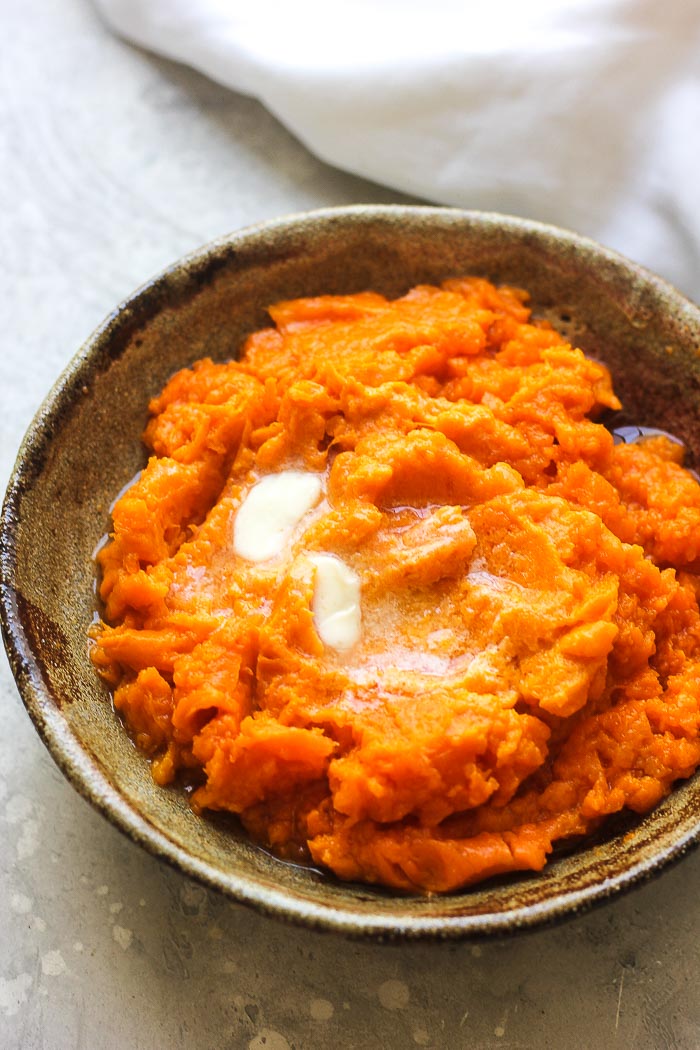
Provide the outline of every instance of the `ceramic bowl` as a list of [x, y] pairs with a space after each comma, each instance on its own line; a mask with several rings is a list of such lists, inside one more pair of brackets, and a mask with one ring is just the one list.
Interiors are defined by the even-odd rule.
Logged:
[[314, 870], [283, 863], [248, 841], [232, 822], [195, 818], [182, 791], [155, 786], [146, 759], [133, 747], [89, 661], [86, 634], [95, 613], [93, 550], [109, 528], [109, 504], [145, 462], [141, 438], [148, 400], [176, 370], [207, 354], [220, 361], [236, 355], [246, 334], [267, 323], [266, 306], [280, 298], [375, 289], [394, 297], [416, 284], [472, 273], [526, 287], [537, 312], [550, 318], [588, 352], [609, 364], [629, 422], [668, 428], [687, 444], [691, 459], [700, 455], [700, 310], [659, 279], [591, 241], [557, 229], [504, 216], [435, 208], [359, 206], [308, 213], [257, 226], [218, 240], [178, 262], [117, 307], [74, 358], [45, 400], [21, 447], [5, 502], [1, 540], [3, 629], [14, 675], [29, 713], [53, 757], [77, 790], [137, 843], [194, 878], [264, 912], [313, 927], [378, 938], [446, 938], [508, 933], [571, 915], [638, 883], [680, 856], [700, 838], [700, 775], [682, 784], [646, 818], [615, 825], [602, 838], [554, 858], [542, 873], [495, 880], [463, 893], [420, 898], [340, 882]]

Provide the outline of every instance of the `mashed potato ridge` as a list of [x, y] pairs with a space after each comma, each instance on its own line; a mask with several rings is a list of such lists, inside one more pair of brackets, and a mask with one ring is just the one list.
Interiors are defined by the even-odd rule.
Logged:
[[[144, 439], [153, 453], [141, 475], [114, 505], [112, 539], [99, 554], [103, 621], [93, 633], [92, 660], [114, 690], [114, 702], [162, 786], [179, 777], [194, 785], [194, 808], [237, 813], [251, 837], [284, 858], [322, 865], [341, 877], [417, 892], [449, 892], [502, 872], [541, 869], [555, 842], [593, 833], [607, 816], [626, 808], [643, 814], [700, 765], [700, 585], [700, 484], [682, 467], [679, 446], [664, 437], [620, 445], [596, 419], [602, 409], [619, 409], [608, 371], [529, 313], [525, 292], [466, 277], [415, 289], [393, 302], [373, 292], [287, 301], [270, 308], [273, 326], [251, 335], [238, 362], [201, 361], [175, 375], [152, 403]], [[272, 553], [256, 560], [236, 549], [235, 518], [262, 480], [288, 472], [314, 476], [305, 505], [296, 517], [287, 506]], [[332, 557], [359, 607], [330, 606], [329, 616], [351, 616], [358, 633], [337, 646], [318, 623], [320, 563], [334, 576]]]

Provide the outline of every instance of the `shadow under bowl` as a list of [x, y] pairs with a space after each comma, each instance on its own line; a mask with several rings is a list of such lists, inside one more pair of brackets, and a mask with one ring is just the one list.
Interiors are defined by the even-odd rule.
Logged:
[[80, 350], [50, 392], [24, 439], [6, 496], [0, 540], [3, 633], [16, 681], [29, 713], [56, 762], [79, 792], [135, 841], [184, 872], [258, 910], [309, 926], [379, 939], [436, 938], [500, 935], [566, 917], [629, 888], [684, 854], [700, 837], [700, 776], [685, 781], [645, 818], [610, 826], [605, 838], [554, 858], [542, 873], [495, 880], [462, 893], [420, 898], [338, 881], [317, 871], [281, 862], [250, 842], [231, 822], [194, 817], [183, 790], [157, 788], [146, 760], [131, 744], [88, 657], [87, 631], [95, 613], [93, 552], [109, 527], [109, 508], [115, 496], [146, 462], [141, 439], [149, 401], [174, 371], [205, 355], [222, 361], [236, 356], [247, 333], [270, 323], [265, 308], [278, 299], [373, 289], [394, 297], [416, 284], [472, 273], [527, 288], [536, 313], [547, 318], [591, 355], [607, 362], [624, 406], [624, 422], [662, 427], [686, 443], [691, 463], [700, 457], [700, 310], [658, 278], [595, 243], [559, 229], [499, 215], [425, 207], [357, 206], [308, 213], [257, 226], [218, 240], [177, 263], [121, 304]]

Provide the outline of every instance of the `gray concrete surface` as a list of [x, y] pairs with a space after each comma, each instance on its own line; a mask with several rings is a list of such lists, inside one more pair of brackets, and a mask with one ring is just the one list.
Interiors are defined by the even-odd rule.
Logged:
[[[698, 980], [700, 921], [700, 855], [696, 854], [634, 894], [563, 926], [498, 943], [388, 947], [354, 943], [285, 926], [247, 911], [168, 870], [125, 839], [82, 801], [62, 778], [31, 727], [3, 658], [0, 670], [0, 1049], [9, 1050], [212, 1048], [271, 1050], [342, 1048], [695, 1048], [700, 1046], [700, 984]], [[339, 173], [319, 163], [256, 103], [221, 89], [193, 73], [135, 50], [109, 37], [86, 0], [3, 0], [0, 45], [0, 214], [2, 350], [0, 358], [0, 479], [4, 486], [21, 436], [46, 390], [81, 342], [120, 297], [180, 254], [208, 239], [251, 222], [304, 208], [337, 203], [398, 200], [394, 193]]]

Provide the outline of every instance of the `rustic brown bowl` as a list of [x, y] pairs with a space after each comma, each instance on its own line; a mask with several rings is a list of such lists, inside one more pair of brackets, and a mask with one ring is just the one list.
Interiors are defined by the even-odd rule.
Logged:
[[700, 310], [658, 278], [592, 242], [554, 228], [503, 216], [434, 208], [359, 206], [311, 213], [264, 224], [221, 239], [180, 261], [120, 305], [80, 350], [43, 403], [21, 447], [6, 498], [0, 542], [3, 630], [13, 672], [30, 715], [58, 765], [78, 790], [132, 839], [188, 874], [259, 910], [310, 926], [377, 938], [457, 937], [502, 934], [568, 916], [638, 883], [687, 851], [700, 837], [700, 775], [682, 784], [645, 819], [614, 825], [602, 839], [554, 858], [542, 874], [495, 880], [467, 892], [427, 898], [409, 897], [340, 882], [318, 872], [275, 860], [229, 824], [194, 817], [182, 791], [157, 788], [144, 757], [134, 749], [88, 659], [86, 633], [95, 613], [93, 551], [109, 527], [109, 506], [145, 461], [141, 438], [149, 396], [159, 390], [173, 371], [206, 354], [221, 360], [236, 356], [245, 334], [266, 323], [266, 306], [279, 298], [374, 289], [396, 296], [415, 284], [472, 272], [529, 288], [536, 310], [570, 332], [580, 346], [610, 364], [628, 422], [666, 427], [687, 443], [692, 458], [700, 453]]

